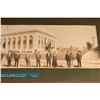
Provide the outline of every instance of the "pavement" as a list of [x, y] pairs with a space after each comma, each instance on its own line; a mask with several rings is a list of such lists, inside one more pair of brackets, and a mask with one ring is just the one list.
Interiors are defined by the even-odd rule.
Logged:
[[100, 59], [98, 55], [98, 54], [93, 51], [90, 51], [84, 55], [82, 61], [83, 64], [81, 65], [86, 68], [88, 67], [89, 68], [100, 68]]
[[[91, 50], [92, 51], [88, 51], [87, 53], [83, 55], [82, 60], [82, 67], [80, 68], [100, 68], [100, 60], [97, 54], [96, 52], [95, 54], [95, 52]], [[29, 67], [27, 67], [24, 59], [20, 59], [19, 64], [19, 66], [18, 67], [14, 67], [14, 59], [12, 62], [12, 66], [10, 68], [38, 68], [34, 66], [37, 65], [35, 64], [35, 62], [36, 64], [35, 59], [32, 59], [30, 63], [31, 63], [31, 66]], [[65, 60], [58, 60], [58, 67], [56, 68], [79, 68], [74, 66], [77, 66], [77, 62], [76, 58], [73, 62], [72, 66], [71, 67], [67, 67], [67, 64]], [[54, 68], [52, 66], [50, 67], [46, 67], [46, 60], [45, 59], [41, 59], [41, 67], [39, 68]], [[5, 58], [3, 58], [2, 63], [3, 67], [2, 65], [2, 68], [9, 68], [9, 67], [3, 65], [7, 65], [7, 62]]]

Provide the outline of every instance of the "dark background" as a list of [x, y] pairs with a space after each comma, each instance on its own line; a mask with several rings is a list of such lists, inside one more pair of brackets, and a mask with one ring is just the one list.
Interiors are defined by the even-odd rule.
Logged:
[[[31, 69], [32, 68], [22, 69], [17, 68], [15, 69], [3, 69], [2, 67], [1, 72], [1, 73], [8, 72], [10, 73], [14, 72], [12, 73], [19, 72], [24, 72], [39, 71], [41, 74], [42, 75], [38, 78], [3, 78], [0, 80], [4, 83], [15, 83], [19, 82], [18, 83], [22, 82], [23, 84], [23, 82], [27, 83], [34, 82], [100, 82], [100, 70], [99, 68], [87, 69], [77, 68], [79, 69], [49, 69], [51, 68], [47, 69], [46, 68], [44, 69], [39, 69], [35, 68]], [[100, 54], [100, 18], [1, 18], [1, 25], [96, 25], [97, 35], [98, 42], [99, 56]]]

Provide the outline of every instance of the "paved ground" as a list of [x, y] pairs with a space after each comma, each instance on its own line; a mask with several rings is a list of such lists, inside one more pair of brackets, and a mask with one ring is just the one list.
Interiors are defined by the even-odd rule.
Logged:
[[100, 68], [100, 60], [97, 54], [97, 53], [94, 52], [94, 51], [90, 51], [84, 55], [83, 58], [82, 63], [84, 64], [82, 66], [86, 68], [88, 67], [89, 69], [89, 67], [92, 68]]
[[[93, 51], [89, 51], [89, 52], [83, 55], [82, 60], [82, 68], [100, 68], [100, 59], [98, 57], [97, 53], [96, 53]], [[35, 59], [33, 60], [31, 60], [31, 66], [30, 67], [26, 67], [25, 60], [23, 59], [21, 59], [19, 64], [19, 68], [36, 68], [35, 65]], [[58, 64], [60, 66], [56, 68], [68, 68], [65, 60], [58, 60]], [[41, 68], [46, 68], [46, 60], [41, 60]], [[77, 66], [77, 62], [75, 59], [73, 62], [73, 66], [72, 64], [71, 68], [78, 68], [74, 66]], [[8, 64], [7, 63], [5, 59], [5, 57], [2, 61], [2, 65], [6, 64], [4, 65]], [[12, 61], [12, 65], [14, 65], [14, 61]], [[16, 67], [12, 66], [9, 68], [14, 68]], [[2, 66], [4, 68], [8, 68], [8, 67]], [[52, 66], [51, 68], [53, 68]]]
[[[82, 57], [82, 68], [100, 68], [100, 60], [98, 56], [97, 53], [94, 52], [94, 51], [89, 51], [89, 52], [83, 55], [83, 57]], [[67, 66], [65, 61], [59, 61], [59, 65], [63, 65], [65, 67]], [[72, 68], [75, 68], [75, 66], [77, 66], [77, 60], [76, 59], [73, 62]], [[76, 68], [77, 68], [77, 67]]]

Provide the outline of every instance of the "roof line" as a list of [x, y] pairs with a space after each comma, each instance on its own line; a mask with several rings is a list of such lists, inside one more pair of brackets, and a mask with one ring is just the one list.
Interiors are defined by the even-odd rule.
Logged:
[[39, 30], [33, 30], [29, 31], [17, 32], [13, 33], [15, 32], [11, 33], [5, 34], [2, 34], [3, 36], [7, 35], [18, 34], [23, 33], [21, 34], [25, 33], [34, 32], [39, 32], [46, 35], [50, 36], [54, 38], [57, 38], [54, 36], [49, 34]]

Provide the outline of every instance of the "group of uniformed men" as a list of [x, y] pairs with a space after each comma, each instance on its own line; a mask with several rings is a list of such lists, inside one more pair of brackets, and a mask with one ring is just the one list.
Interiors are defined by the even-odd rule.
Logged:
[[71, 67], [72, 63], [73, 65], [73, 60], [76, 59], [77, 61], [77, 67], [81, 67], [82, 65], [82, 61], [81, 63], [82, 58], [82, 54], [80, 50], [79, 50], [76, 55], [76, 57], [72, 56], [74, 55], [68, 51], [67, 52], [65, 55], [65, 59], [67, 63], [67, 66], [70, 67]]
[[[65, 55], [65, 59], [67, 63], [67, 67], [71, 67], [72, 62], [71, 64], [71, 62], [76, 58], [78, 66], [79, 67], [83, 66], [82, 65], [81, 63], [82, 55], [81, 51], [78, 51], [75, 58], [74, 59], [73, 54], [68, 51], [67, 52]], [[53, 55], [49, 49], [46, 54], [46, 59], [47, 67], [52, 67], [50, 66], [57, 67], [58, 66], [57, 61], [57, 52], [53, 52]], [[13, 54], [11, 50], [9, 50], [7, 56], [7, 66], [10, 67], [11, 66], [11, 62], [13, 58], [15, 62], [15, 67], [18, 67], [19, 66], [20, 54], [21, 53], [15, 52]], [[36, 49], [35, 53], [36, 63], [36, 67], [40, 67], [41, 65], [41, 56], [40, 51], [39, 53]], [[29, 54], [25, 54], [25, 60], [27, 68], [29, 65], [30, 67], [30, 63], [31, 57], [29, 57]]]

